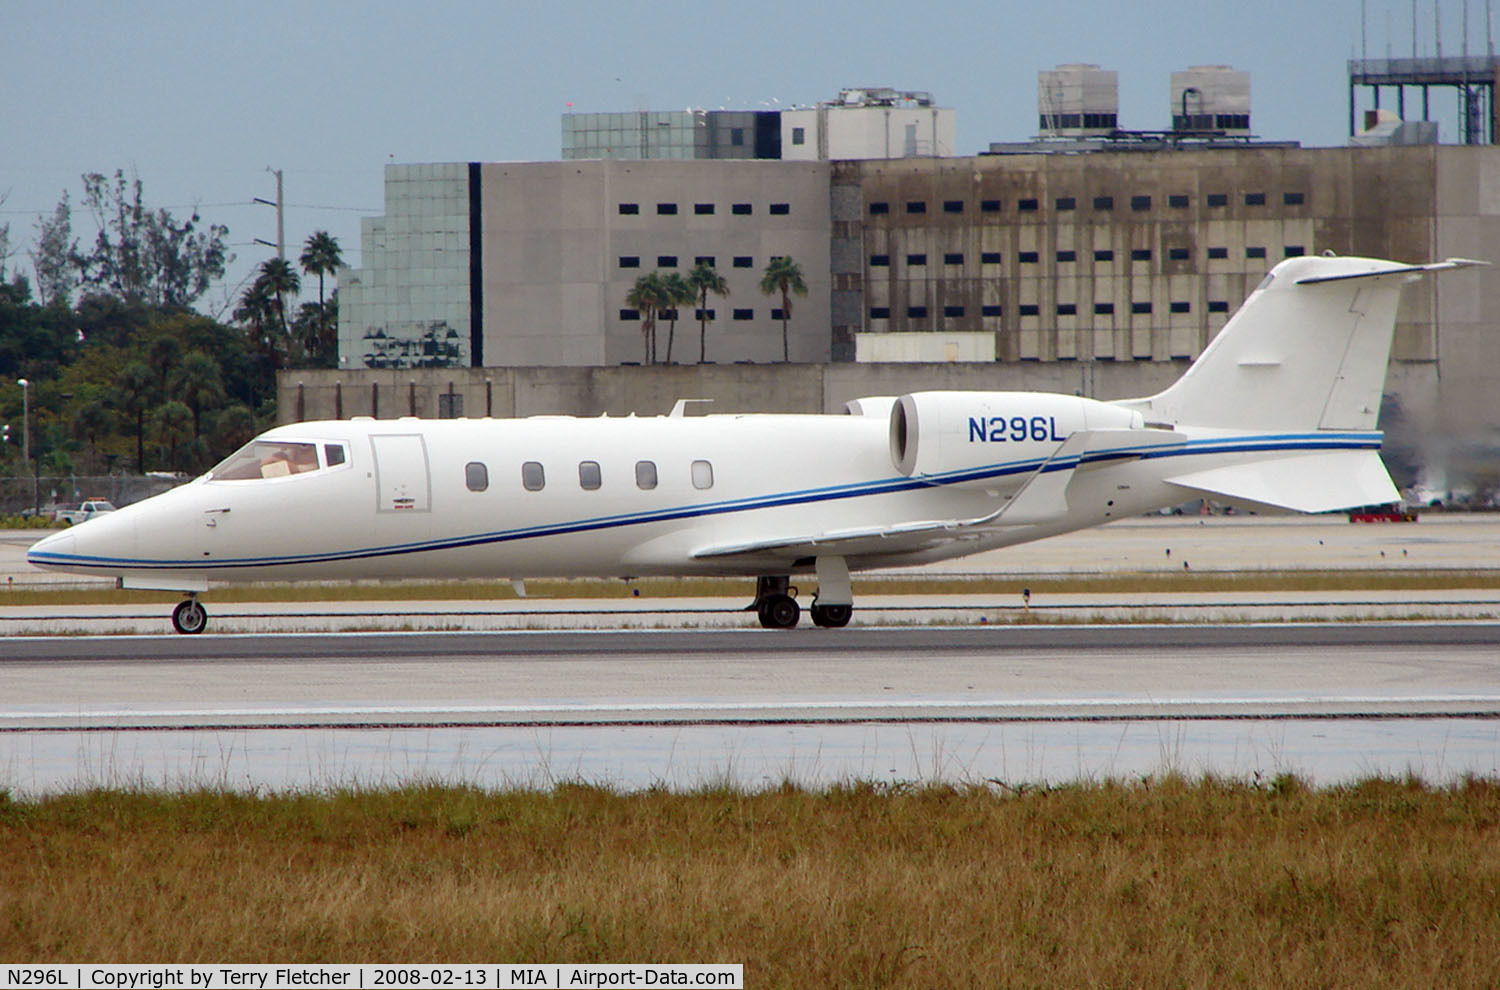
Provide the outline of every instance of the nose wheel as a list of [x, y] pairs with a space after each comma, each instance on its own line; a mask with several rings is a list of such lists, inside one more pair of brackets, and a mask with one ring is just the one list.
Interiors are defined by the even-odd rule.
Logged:
[[176, 631], [181, 634], [194, 634], [201, 633], [206, 626], [207, 620], [207, 612], [195, 597], [190, 597], [179, 604], [172, 613], [172, 622]]

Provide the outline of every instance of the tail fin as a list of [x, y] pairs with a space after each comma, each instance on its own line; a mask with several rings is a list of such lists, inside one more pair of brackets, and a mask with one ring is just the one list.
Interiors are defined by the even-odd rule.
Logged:
[[1306, 257], [1284, 260], [1271, 271], [1179, 381], [1153, 397], [1119, 403], [1143, 412], [1149, 422], [1225, 429], [1371, 431], [1376, 427], [1401, 288], [1424, 273], [1485, 264], [1460, 258], [1421, 266], [1357, 257]]

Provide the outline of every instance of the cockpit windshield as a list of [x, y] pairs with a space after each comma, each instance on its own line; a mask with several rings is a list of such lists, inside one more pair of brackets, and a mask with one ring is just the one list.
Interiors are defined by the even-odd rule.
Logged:
[[316, 471], [320, 467], [315, 444], [301, 442], [255, 440], [251, 442], [213, 468], [209, 475], [209, 480], [223, 481], [271, 478]]

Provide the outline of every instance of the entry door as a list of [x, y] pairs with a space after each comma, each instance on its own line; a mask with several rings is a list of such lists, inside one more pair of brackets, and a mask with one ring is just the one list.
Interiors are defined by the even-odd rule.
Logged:
[[430, 482], [428, 460], [424, 437], [418, 434], [371, 435], [372, 452], [374, 457], [377, 494], [377, 510], [382, 513], [426, 513], [430, 511]]

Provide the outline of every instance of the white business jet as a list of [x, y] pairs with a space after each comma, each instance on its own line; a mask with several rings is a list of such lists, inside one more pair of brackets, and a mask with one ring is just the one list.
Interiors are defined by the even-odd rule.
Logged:
[[1419, 265], [1351, 257], [1303, 257], [1278, 264], [1179, 381], [1152, 397], [1108, 402], [1070, 395], [1017, 392], [928, 392], [854, 400], [843, 415], [684, 415], [685, 401], [663, 417], [319, 421], [272, 428], [194, 482], [37, 542], [28, 552], [29, 562], [50, 570], [116, 576], [124, 588], [181, 590], [188, 596], [172, 613], [178, 632], [199, 633], [208, 619], [197, 597], [215, 582], [317, 579], [688, 575], [757, 576], [754, 608], [766, 628], [792, 628], [801, 614], [789, 577], [812, 572], [818, 586], [809, 610], [817, 626], [844, 626], [852, 614], [851, 571], [931, 562], [1044, 538], [1202, 497], [1253, 507], [1313, 512], [1396, 501], [1399, 497], [1379, 456], [1376, 426], [1401, 286], [1426, 273], [1481, 264], [1462, 259]]

